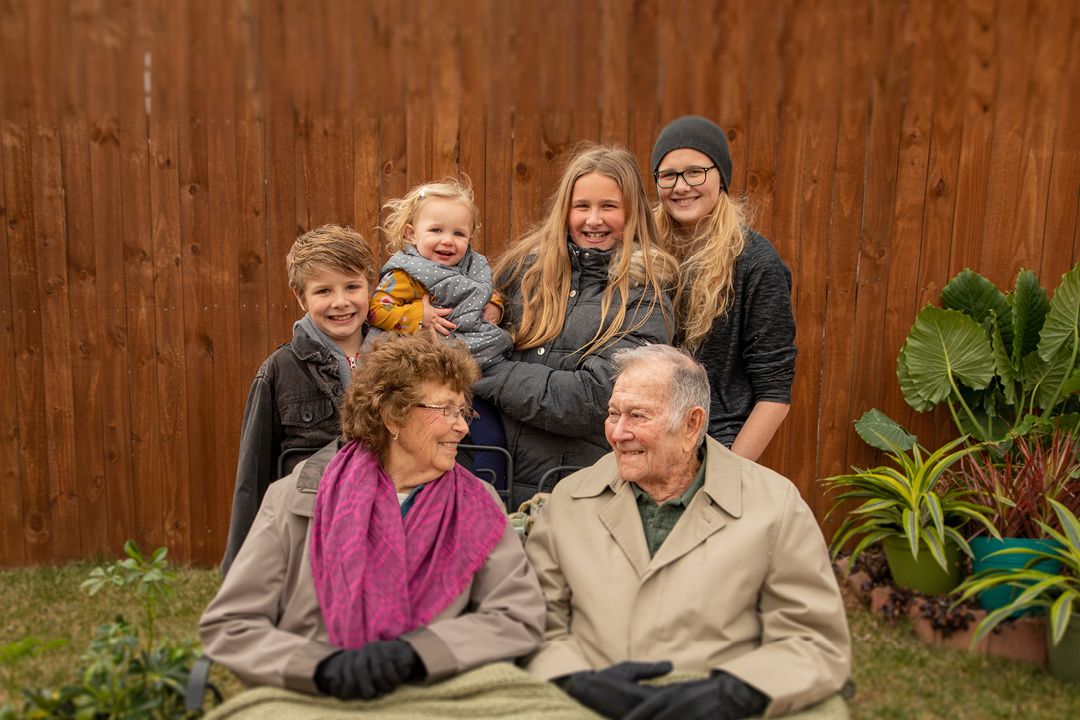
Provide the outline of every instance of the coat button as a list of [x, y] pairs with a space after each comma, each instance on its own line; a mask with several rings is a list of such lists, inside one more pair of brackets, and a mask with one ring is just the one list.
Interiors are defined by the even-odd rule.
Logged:
[[570, 297], [576, 297], [577, 293], [576, 288], [575, 290], [571, 290], [569, 294]]
[[302, 415], [304, 422], [311, 422], [312, 418], [313, 417], [311, 412], [309, 411], [304, 411]]
[[545, 353], [545, 349], [541, 347], [541, 348], [538, 349], [537, 353], [538, 355], [542, 355]]

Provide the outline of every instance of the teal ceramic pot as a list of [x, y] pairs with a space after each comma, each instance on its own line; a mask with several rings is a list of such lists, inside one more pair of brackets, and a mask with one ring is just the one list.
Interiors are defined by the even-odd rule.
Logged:
[[948, 570], [942, 569], [926, 546], [920, 546], [918, 558], [913, 557], [907, 539], [902, 536], [893, 536], [883, 541], [886, 557], [895, 585], [930, 595], [944, 594], [955, 588], [961, 580], [959, 561], [959, 550], [955, 544], [947, 543], [945, 549]]
[[[1056, 545], [1054, 541], [1045, 539], [976, 537], [970, 540], [973, 556], [973, 573], [989, 569], [1021, 569], [1032, 557], [1025, 554], [992, 555], [999, 550], [1019, 547], [1046, 550], [1050, 550]], [[983, 609], [990, 611], [1007, 605], [1021, 592], [1021, 588], [1008, 586], [1000, 586], [979, 594], [979, 602]], [[1055, 573], [1060, 570], [1060, 563], [1052, 559], [1038, 562], [1034, 567], [1044, 572]], [[1041, 608], [1033, 608], [1027, 611], [1014, 614], [1013, 618], [1025, 614], [1042, 612]]]
[[1047, 623], [1047, 645], [1048, 663], [1051, 673], [1059, 678], [1076, 683], [1080, 683], [1080, 613], [1073, 612], [1064, 636], [1057, 645], [1053, 644], [1049, 623]]

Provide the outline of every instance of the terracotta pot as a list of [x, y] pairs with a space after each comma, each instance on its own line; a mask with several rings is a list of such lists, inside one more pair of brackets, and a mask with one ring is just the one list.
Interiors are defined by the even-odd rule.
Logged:
[[895, 585], [931, 595], [945, 594], [955, 588], [960, 583], [959, 550], [955, 544], [947, 543], [945, 549], [948, 570], [943, 570], [925, 545], [920, 546], [918, 558], [913, 557], [907, 539], [902, 536], [892, 536], [883, 541], [887, 561]]

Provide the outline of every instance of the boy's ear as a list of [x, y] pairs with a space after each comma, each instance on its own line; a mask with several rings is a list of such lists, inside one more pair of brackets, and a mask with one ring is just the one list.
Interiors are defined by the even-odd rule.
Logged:
[[307, 309], [306, 304], [303, 298], [303, 294], [293, 289], [293, 293], [301, 309], [306, 313]]

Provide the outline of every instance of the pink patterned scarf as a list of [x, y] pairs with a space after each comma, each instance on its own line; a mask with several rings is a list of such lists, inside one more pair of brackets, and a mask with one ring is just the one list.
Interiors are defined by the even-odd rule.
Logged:
[[352, 650], [372, 641], [392, 639], [426, 624], [443, 610], [465, 589], [502, 537], [508, 520], [478, 479], [459, 465], [439, 478], [426, 484], [403, 519], [394, 485], [382, 469], [376, 456], [357, 442], [349, 442], [334, 456], [323, 474], [316, 497], [311, 538], [311, 564], [316, 593], [331, 643]]

